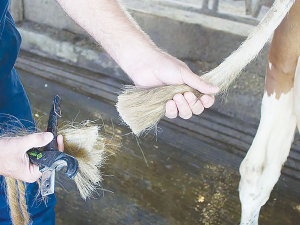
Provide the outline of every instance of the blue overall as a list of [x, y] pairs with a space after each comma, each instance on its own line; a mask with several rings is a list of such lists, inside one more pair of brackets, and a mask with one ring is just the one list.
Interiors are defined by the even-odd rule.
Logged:
[[[18, 55], [21, 42], [21, 37], [16, 28], [13, 20], [8, 10], [9, 0], [0, 0], [0, 125], [1, 123], [0, 131], [0, 135], [5, 129], [9, 128], [9, 124], [17, 125], [25, 127], [29, 129], [34, 129], [34, 123], [29, 102], [29, 101], [17, 73], [13, 66]], [[36, 197], [38, 186], [36, 182], [32, 184], [27, 184], [26, 193], [26, 198], [29, 212], [33, 223], [33, 225], [46, 225], [55, 224], [55, 214], [54, 210], [56, 203], [56, 199], [54, 195], [50, 195], [46, 203], [41, 200], [41, 196]], [[6, 198], [6, 193], [4, 184], [4, 178], [0, 175], [0, 225], [8, 225], [12, 224], [10, 218], [9, 209]], [[6, 123], [6, 127], [2, 125]], [[21, 122], [16, 123], [17, 120]]]

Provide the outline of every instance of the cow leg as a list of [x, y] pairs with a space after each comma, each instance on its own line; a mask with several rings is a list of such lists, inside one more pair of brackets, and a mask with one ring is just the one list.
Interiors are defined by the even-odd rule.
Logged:
[[281, 168], [288, 156], [293, 139], [296, 126], [296, 117], [293, 110], [293, 88], [286, 94], [282, 94], [277, 100], [275, 94], [268, 96], [267, 91], [264, 95], [262, 105], [262, 112], [261, 121], [257, 133], [251, 146], [247, 154], [240, 167], [241, 179], [239, 188], [240, 194], [240, 198], [242, 205], [242, 215], [241, 224], [245, 225], [252, 224], [258, 224], [258, 219], [260, 207], [265, 204], [268, 199], [270, 194], [280, 175]]
[[258, 224], [259, 213], [261, 206], [265, 204], [268, 199], [273, 188], [279, 178], [281, 169], [288, 156], [294, 136], [297, 121], [294, 109], [294, 77], [297, 61], [300, 51], [300, 26], [298, 21], [300, 21], [300, 1], [297, 1], [279, 27], [275, 31], [270, 49], [269, 60], [267, 67], [267, 72], [265, 88], [265, 92], [262, 100], [260, 124], [252, 144], [245, 158], [241, 164], [240, 169], [241, 179], [239, 187], [242, 210], [241, 225], [254, 225]]

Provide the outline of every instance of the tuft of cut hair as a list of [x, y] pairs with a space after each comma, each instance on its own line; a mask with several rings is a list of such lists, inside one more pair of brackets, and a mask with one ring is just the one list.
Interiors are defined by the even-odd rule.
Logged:
[[[220, 88], [219, 94], [224, 93], [230, 85], [239, 75], [244, 68], [256, 57], [290, 9], [294, 2], [294, 0], [276, 0], [273, 5], [257, 27], [255, 27], [251, 33], [240, 47], [227, 58], [218, 67], [200, 77], [202, 79], [211, 84]], [[159, 121], [165, 114], [165, 104], [167, 101], [172, 99], [175, 94], [191, 91], [199, 96], [201, 94], [185, 85], [171, 85], [169, 86], [162, 86], [151, 88], [137, 88], [130, 86], [125, 86], [122, 94], [118, 96], [118, 101], [116, 105], [118, 111], [123, 121], [130, 127], [134, 134], [138, 136], [145, 130], [155, 127]]]
[[108, 154], [113, 154], [115, 148], [118, 148], [118, 144], [114, 143], [109, 139], [99, 134], [100, 127], [96, 125], [92, 125], [90, 121], [86, 121], [75, 126], [71, 125], [66, 126], [58, 131], [58, 134], [61, 134], [64, 138], [64, 147], [65, 145], [64, 153], [68, 154], [74, 157], [78, 160], [78, 172], [74, 179], [81, 196], [85, 200], [90, 197], [97, 192], [97, 188], [101, 185], [102, 178], [102, 174], [100, 168], [105, 161]]

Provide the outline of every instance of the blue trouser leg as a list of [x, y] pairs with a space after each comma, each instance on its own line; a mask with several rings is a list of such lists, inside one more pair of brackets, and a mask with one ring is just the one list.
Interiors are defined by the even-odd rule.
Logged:
[[[34, 129], [34, 123], [28, 98], [25, 92], [17, 73], [15, 69], [13, 68], [10, 74], [5, 81], [5, 82], [0, 91], [0, 124], [7, 124], [1, 127], [0, 132], [1, 133], [7, 129], [10, 129], [12, 125], [15, 126], [21, 126], [28, 129]], [[41, 195], [37, 196], [38, 186], [36, 182], [32, 184], [27, 184], [26, 193], [26, 199], [29, 213], [32, 219], [33, 225], [46, 225], [55, 224], [55, 214], [54, 210], [56, 203], [56, 199], [54, 194], [49, 196], [46, 203], [41, 200]], [[6, 192], [4, 186], [0, 185], [0, 225], [10, 225], [11, 223], [6, 197]], [[4, 178], [0, 175], [0, 184], [4, 183]], [[1, 145], [0, 148], [1, 151]]]

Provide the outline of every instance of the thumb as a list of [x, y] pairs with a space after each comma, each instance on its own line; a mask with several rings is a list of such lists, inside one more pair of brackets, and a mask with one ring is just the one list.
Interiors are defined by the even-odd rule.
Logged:
[[22, 139], [22, 141], [26, 147], [27, 150], [36, 147], [42, 147], [46, 145], [52, 141], [54, 137], [52, 133], [50, 132], [45, 132], [41, 133], [36, 133], [25, 136]]
[[186, 73], [183, 73], [182, 78], [184, 82], [184, 83], [193, 88], [204, 94], [213, 94], [218, 92], [219, 90], [219, 88], [208, 83], [203, 80], [197, 75], [195, 74], [191, 71], [186, 71]]

